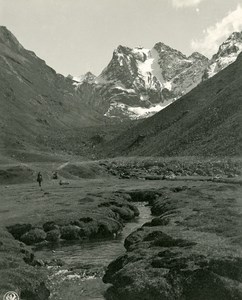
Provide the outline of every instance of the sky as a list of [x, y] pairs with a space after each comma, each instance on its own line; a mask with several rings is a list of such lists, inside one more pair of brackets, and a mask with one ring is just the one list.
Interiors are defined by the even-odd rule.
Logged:
[[146, 48], [151, 48], [158, 42], [162, 42], [188, 55], [195, 51], [200, 52], [210, 58], [217, 50], [219, 45], [233, 32], [242, 30], [242, 0], [0, 0], [0, 25], [6, 26], [17, 38], [25, 48], [33, 51], [60, 74], [78, 76], [90, 71], [98, 76], [111, 60], [113, 51], [120, 45], [131, 47], [142, 46]]

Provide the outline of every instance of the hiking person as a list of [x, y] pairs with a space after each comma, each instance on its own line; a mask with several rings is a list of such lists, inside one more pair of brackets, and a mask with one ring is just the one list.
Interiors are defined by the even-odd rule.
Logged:
[[52, 174], [52, 179], [58, 179], [58, 175], [57, 171], [54, 171]]
[[41, 186], [41, 184], [43, 180], [41, 172], [38, 172], [37, 179], [37, 183], [38, 181], [40, 188]]

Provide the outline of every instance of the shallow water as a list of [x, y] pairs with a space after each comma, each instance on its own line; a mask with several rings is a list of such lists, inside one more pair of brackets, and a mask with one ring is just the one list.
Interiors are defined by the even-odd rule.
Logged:
[[64, 299], [81, 300], [79, 299], [88, 300], [101, 300], [105, 299], [103, 294], [107, 288], [107, 285], [103, 284], [101, 279], [108, 264], [119, 256], [125, 253], [125, 249], [123, 245], [124, 240], [127, 236], [145, 223], [152, 219], [149, 206], [148, 208], [144, 203], [135, 203], [140, 212], [140, 216], [132, 222], [127, 223], [122, 232], [118, 237], [112, 240], [102, 240], [93, 242], [87, 242], [83, 244], [72, 244], [62, 245], [54, 249], [44, 248], [36, 252], [36, 256], [44, 260], [60, 259], [66, 263], [63, 267], [55, 267], [49, 268], [49, 273], [51, 296], [51, 300], [60, 300]]

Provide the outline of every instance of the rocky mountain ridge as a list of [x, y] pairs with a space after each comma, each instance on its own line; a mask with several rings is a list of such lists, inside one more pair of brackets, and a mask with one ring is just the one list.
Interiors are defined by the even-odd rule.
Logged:
[[112, 58], [110, 62], [98, 77], [88, 76], [88, 80], [81, 79], [78, 84], [74, 82], [78, 89], [86, 94], [85, 99], [90, 102], [87, 92], [87, 89], [91, 95], [93, 105], [103, 109], [105, 116], [110, 117], [114, 117], [134, 119], [144, 118], [152, 115], [164, 108], [187, 93], [203, 81], [215, 75], [230, 64], [235, 61], [242, 48], [242, 32], [235, 32], [220, 46], [218, 51], [210, 60], [196, 51], [188, 57], [179, 51], [172, 48], [160, 42], [155, 45], [152, 49], [147, 49], [140, 47], [134, 48], [119, 46], [114, 50]]
[[89, 83], [94, 83], [96, 78], [96, 76], [90, 72], [89, 72], [85, 73], [85, 74], [78, 77], [73, 77], [72, 75], [68, 75], [67, 77], [72, 80], [74, 81], [74, 85], [77, 87], [81, 84], [86, 82]]
[[235, 32], [230, 35], [226, 41], [221, 44], [219, 48], [217, 53], [214, 55], [210, 61], [208, 66], [204, 73], [203, 80], [205, 80], [212, 77], [219, 72], [235, 61], [242, 50], [242, 32]]
[[[158, 111], [189, 91], [200, 82], [204, 71], [209, 59], [198, 53], [194, 53], [188, 57], [176, 50], [162, 43], [158, 43], [151, 49], [146, 49], [141, 47], [131, 48], [122, 46], [118, 46], [114, 51], [111, 61], [98, 77], [88, 80], [89, 89], [91, 85], [95, 92], [96, 98], [101, 99], [102, 104], [105, 103], [107, 108], [105, 115], [109, 117], [116, 117], [136, 119], [140, 117], [145, 117]], [[74, 81], [74, 84], [83, 91], [82, 78], [77, 85]], [[84, 83], [86, 86], [87, 80]], [[74, 76], [73, 80], [76, 80]]]

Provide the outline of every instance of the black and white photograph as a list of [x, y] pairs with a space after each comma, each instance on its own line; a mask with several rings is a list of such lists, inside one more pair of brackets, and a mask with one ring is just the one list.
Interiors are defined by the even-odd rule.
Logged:
[[0, 0], [0, 300], [242, 300], [242, 0]]

